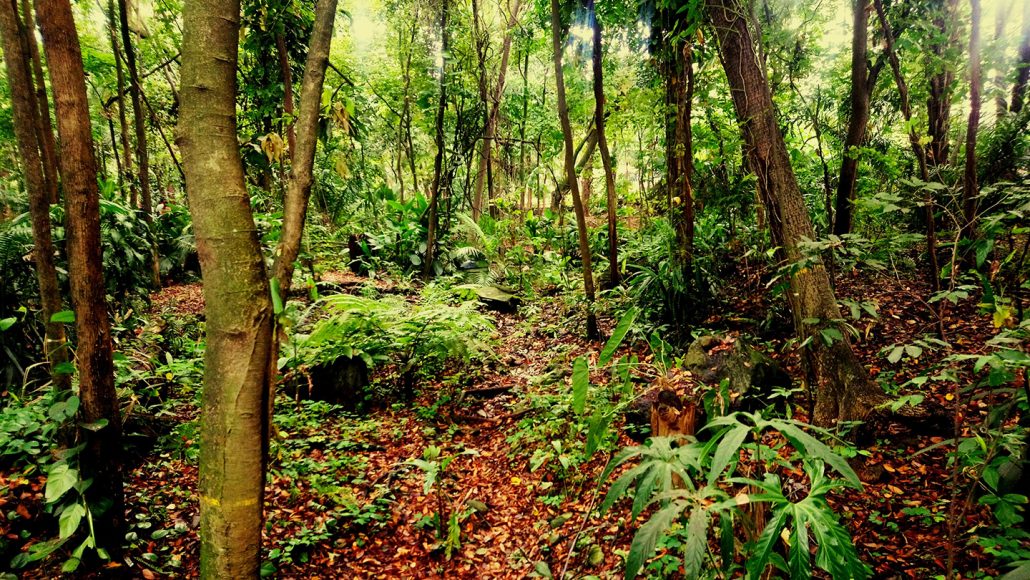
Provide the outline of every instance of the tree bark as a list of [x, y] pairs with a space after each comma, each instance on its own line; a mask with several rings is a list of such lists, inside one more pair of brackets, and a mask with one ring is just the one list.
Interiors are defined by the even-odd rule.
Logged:
[[125, 84], [120, 43], [118, 38], [120, 27], [117, 14], [115, 10], [114, 0], [108, 0], [108, 12], [110, 41], [115, 58], [116, 84], [117, 88], [116, 100], [120, 126], [120, 139], [122, 150], [122, 172], [119, 176], [119, 181], [128, 181], [130, 206], [136, 208], [138, 201], [138, 190], [133, 175], [133, 166], [131, 146], [128, 129], [128, 124], [125, 103]]
[[46, 183], [47, 198], [50, 204], [59, 204], [58, 194], [60, 181], [57, 157], [57, 147], [51, 122], [51, 115], [40, 53], [36, 38], [36, 26], [31, 0], [22, 0], [22, 9], [25, 24], [28, 52], [31, 62], [32, 75], [35, 85], [35, 102], [37, 114], [35, 129], [40, 146], [41, 158], [43, 165], [43, 172]]
[[1024, 1], [1021, 39], [1018, 51], [1019, 55], [1017, 66], [1017, 76], [1012, 89], [1012, 94], [1009, 106], [1009, 111], [1014, 114], [1019, 114], [1023, 108], [1027, 84], [1030, 79], [1030, 2]]
[[844, 144], [839, 178], [837, 186], [832, 232], [838, 236], [851, 233], [853, 228], [853, 217], [859, 156], [857, 150], [864, 142], [870, 114], [871, 95], [877, 81], [880, 69], [880, 65], [870, 65], [868, 59], [868, 38], [869, 0], [855, 0], [851, 68], [851, 114], [848, 124], [848, 131]]
[[292, 74], [284, 33], [277, 33], [275, 38], [284, 94], [283, 109], [284, 114], [287, 118], [285, 125], [287, 136], [288, 156], [292, 163], [297, 145], [297, 141], [294, 118], [295, 113]]
[[605, 132], [605, 101], [603, 79], [603, 53], [601, 25], [596, 16], [595, 0], [587, 0], [588, 22], [592, 25], [593, 33], [592, 63], [593, 73], [593, 90], [595, 102], [595, 125], [597, 132], [597, 139], [605, 175], [607, 203], [609, 276], [608, 284], [614, 289], [621, 281], [618, 256], [617, 206], [614, 171]]
[[440, 70], [439, 87], [439, 96], [435, 122], [435, 140], [437, 149], [434, 160], [434, 174], [428, 207], [427, 245], [423, 263], [423, 277], [427, 279], [432, 275], [437, 232], [439, 224], [438, 207], [443, 188], [444, 134], [444, 120], [447, 101], [447, 65], [449, 45], [448, 21], [449, 17], [449, 0], [442, 0], [440, 20], [441, 24], [442, 50], [442, 65]]
[[585, 209], [579, 194], [578, 182], [575, 176], [575, 161], [573, 149], [573, 139], [566, 98], [562, 62], [562, 52], [563, 48], [558, 0], [550, 0], [553, 59], [556, 78], [556, 92], [559, 117], [563, 134], [566, 178], [570, 186], [576, 217], [580, 253], [583, 264], [584, 288], [586, 299], [586, 336], [590, 341], [599, 338], [596, 315], [593, 311], [595, 296], [590, 247], [585, 217]]
[[[841, 316], [826, 269], [819, 258], [803, 255], [801, 241], [814, 238], [814, 231], [790, 161], [786, 146], [777, 124], [768, 83], [755, 51], [754, 38], [745, 16], [748, 12], [740, 0], [707, 0], [707, 13], [719, 39], [719, 53], [729, 84], [737, 115], [743, 134], [747, 161], [756, 177], [759, 194], [767, 210], [773, 244], [782, 248], [782, 255], [789, 265], [810, 260], [791, 274], [789, 300], [799, 337], [810, 341], [802, 353], [814, 399], [813, 422], [828, 426], [837, 421], [862, 420], [884, 397], [856, 357], [839, 323]], [[840, 337], [826, 342], [823, 332], [834, 328]]]
[[[591, 125], [586, 136], [575, 149], [574, 158], [577, 159], [575, 166], [575, 171], [574, 175], [579, 175], [585, 168], [587, 164], [592, 162], [592, 158], [597, 146], [597, 141], [598, 137], [596, 129], [593, 125], [593, 120], [591, 120]], [[557, 184], [551, 195], [551, 208], [553, 212], [558, 212], [561, 208], [565, 193], [570, 190], [569, 183], [569, 175], [563, 175], [561, 179]]]
[[291, 145], [292, 161], [285, 199], [282, 231], [273, 266], [273, 278], [278, 281], [280, 295], [285, 301], [291, 287], [295, 261], [299, 253], [313, 180], [313, 166], [318, 137], [318, 124], [324, 80], [328, 62], [338, 0], [318, 0], [315, 7], [315, 18], [307, 53], [301, 89], [300, 113], [290, 128], [291, 132], [296, 129], [295, 143]]
[[69, 0], [49, 0], [37, 4], [53, 94], [61, 149], [60, 160], [66, 211], [65, 224], [71, 299], [75, 315], [76, 352], [82, 419], [86, 425], [106, 421], [106, 425], [95, 430], [81, 429], [79, 434], [86, 444], [81, 456], [82, 477], [94, 479], [89, 493], [93, 501], [104, 499], [112, 501], [109, 509], [93, 511], [93, 522], [99, 545], [105, 547], [116, 560], [123, 540], [124, 514], [121, 462], [121, 417], [114, 382], [113, 351], [102, 270], [102, 250], [100, 236], [99, 191], [81, 49]]
[[269, 364], [273, 311], [263, 257], [245, 185], [236, 129], [236, 87], [240, 18], [240, 1], [186, 0], [183, 15], [184, 22], [179, 139], [204, 286], [206, 338], [199, 487], [201, 577], [207, 579], [230, 578], [258, 578], [261, 559], [262, 507], [268, 425]]
[[980, 47], [981, 34], [980, 30], [981, 8], [979, 0], [970, 0], [971, 14], [971, 30], [969, 47], [970, 107], [966, 133], [964, 179], [963, 184], [963, 225], [965, 237], [971, 238], [975, 235], [978, 191], [976, 150], [981, 108], [982, 77]]
[[[135, 131], [136, 158], [138, 163], [138, 178], [140, 190], [140, 207], [144, 220], [152, 230], [153, 227], [153, 214], [146, 130], [142, 99], [142, 86], [139, 75], [139, 70], [128, 22], [128, 13], [127, 0], [118, 0], [121, 35], [129, 75]], [[151, 281], [155, 288], [160, 288], [160, 264], [155, 240], [150, 249], [151, 259]]]
[[3, 53], [10, 90], [15, 137], [28, 194], [33, 240], [33, 256], [35, 264], [45, 331], [44, 348], [55, 387], [60, 391], [67, 391], [70, 386], [70, 375], [56, 372], [57, 366], [69, 360], [64, 324], [50, 321], [53, 315], [62, 310], [62, 300], [56, 272], [49, 208], [49, 194], [41, 152], [42, 147], [38, 140], [39, 112], [35, 105], [30, 67], [29, 42], [35, 43], [35, 38], [29, 38], [29, 29], [22, 26], [17, 16], [16, 7], [11, 0], [0, 0], [0, 34], [3, 40]]

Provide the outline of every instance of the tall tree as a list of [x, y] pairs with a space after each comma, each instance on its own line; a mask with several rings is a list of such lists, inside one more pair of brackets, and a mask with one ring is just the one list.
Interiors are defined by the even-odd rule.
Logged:
[[447, 64], [449, 57], [449, 0], [442, 0], [440, 17], [442, 46], [442, 62], [439, 73], [439, 94], [435, 122], [435, 135], [436, 153], [434, 159], [434, 173], [428, 208], [427, 243], [423, 266], [423, 277], [428, 278], [433, 271], [437, 230], [439, 226], [439, 205], [444, 183], [443, 167], [444, 157], [444, 121], [447, 103]]
[[[103, 277], [97, 173], [81, 49], [69, 0], [49, 0], [37, 4], [54, 100], [61, 151], [60, 159], [65, 205], [65, 226], [71, 299], [75, 315], [76, 357], [83, 424], [102, 425], [94, 430], [80, 429], [80, 437], [86, 442], [81, 457], [82, 475], [94, 480], [89, 489], [92, 501], [97, 502], [92, 519], [98, 543], [114, 555], [118, 554], [123, 539], [124, 513], [121, 461], [121, 417], [114, 381], [113, 350]], [[111, 502], [105, 510], [102, 506], [103, 499]]]
[[262, 523], [262, 504], [268, 431], [267, 412], [273, 312], [266, 270], [245, 184], [236, 128], [236, 87], [240, 22], [240, 1], [187, 0], [184, 4], [179, 139], [204, 286], [206, 334], [199, 487], [200, 500], [201, 578], [255, 578], [259, 576]]
[[318, 135], [318, 127], [324, 79], [329, 60], [329, 55], [338, 0], [318, 0], [315, 7], [315, 18], [307, 53], [301, 90], [300, 111], [295, 123], [291, 124], [290, 130], [296, 132], [294, 143], [290, 145], [292, 158], [289, 181], [284, 202], [284, 213], [282, 230], [273, 266], [273, 278], [278, 281], [280, 295], [285, 299], [291, 287], [294, 265], [299, 252], [313, 180], [313, 167]]
[[1030, 79], [1030, 2], [1023, 1], [1023, 9], [1021, 39], [1018, 51], [1019, 55], [1017, 66], [1016, 79], [1013, 86], [1009, 109], [1011, 113], [1018, 114], [1023, 110], [1026, 88]]
[[852, 232], [859, 157], [857, 150], [864, 142], [870, 115], [871, 95], [875, 87], [883, 61], [879, 60], [874, 64], [868, 59], [868, 24], [870, 8], [869, 0], [854, 0], [853, 32], [851, 62], [851, 86], [850, 103], [851, 107], [847, 133], [843, 148], [839, 178], [837, 186], [833, 224], [833, 234], [843, 235]]
[[51, 115], [39, 48], [36, 37], [36, 24], [33, 12], [34, 10], [32, 0], [22, 0], [22, 10], [27, 37], [26, 41], [30, 60], [35, 89], [36, 127], [36, 137], [40, 144], [40, 149], [48, 201], [52, 204], [58, 203], [59, 177], [56, 142], [51, 121]]
[[955, 68], [951, 61], [949, 53], [957, 42], [957, 8], [958, 0], [934, 0], [932, 4], [933, 10], [933, 25], [937, 29], [930, 46], [930, 52], [933, 56], [929, 72], [929, 92], [927, 100], [928, 122], [928, 135], [931, 140], [927, 147], [927, 159], [930, 167], [934, 168], [948, 163], [950, 118], [951, 105], [955, 86]]
[[[128, 20], [128, 0], [118, 0], [121, 37], [126, 66], [129, 74], [129, 84], [133, 112], [135, 137], [135, 153], [138, 166], [138, 180], [140, 191], [140, 210], [146, 223], [152, 228], [153, 224], [152, 196], [149, 169], [149, 155], [147, 145], [147, 135], [143, 105], [142, 84]], [[150, 247], [151, 260], [150, 264], [152, 284], [156, 287], [160, 286], [160, 264], [156, 244]]]
[[56, 367], [69, 359], [63, 323], [52, 322], [52, 316], [62, 310], [62, 300], [56, 272], [50, 217], [50, 200], [41, 152], [43, 148], [38, 140], [37, 121], [40, 114], [37, 108], [29, 62], [28, 43], [35, 42], [18, 18], [16, 6], [12, 0], [0, 0], [0, 35], [3, 41], [3, 53], [11, 96], [15, 137], [28, 194], [33, 240], [33, 257], [36, 267], [45, 333], [44, 348], [55, 386], [63, 391], [71, 385], [69, 374], [55, 372]]
[[884, 397], [855, 355], [839, 321], [841, 316], [826, 269], [819, 258], [805, 255], [801, 246], [802, 240], [814, 238], [814, 231], [776, 119], [768, 82], [756, 53], [755, 42], [747, 16], [749, 12], [743, 0], [706, 0], [707, 14], [719, 40], [719, 55], [726, 73], [739, 124], [743, 133], [745, 154], [767, 213], [774, 245], [782, 248], [782, 256], [788, 264], [805, 264], [792, 269], [788, 296], [799, 338], [813, 338], [802, 352], [814, 400], [813, 421], [825, 426], [840, 420], [862, 420]]
[[595, 102], [595, 113], [594, 120], [597, 133], [597, 140], [605, 176], [607, 203], [608, 232], [609, 286], [614, 287], [620, 283], [616, 205], [615, 176], [605, 131], [605, 101], [603, 77], [603, 50], [601, 25], [597, 18], [595, 0], [587, 0], [588, 21], [592, 29], [592, 43], [593, 90]]
[[969, 46], [970, 108], [966, 133], [964, 179], [963, 184], [963, 214], [965, 235], [969, 237], [973, 236], [976, 228], [977, 198], [978, 193], [976, 149], [981, 107], [982, 76], [980, 50], [980, 31], [981, 9], [980, 0], [970, 0], [971, 14], [971, 29]]
[[584, 288], [586, 299], [586, 335], [589, 340], [597, 339], [599, 335], [594, 307], [595, 292], [591, 260], [591, 253], [585, 217], [585, 209], [580, 196], [578, 182], [575, 176], [576, 169], [573, 147], [573, 138], [566, 97], [562, 61], [562, 30], [559, 11], [558, 0], [550, 0], [553, 60], [556, 77], [556, 95], [558, 107], [558, 113], [563, 134], [566, 179], [570, 187], [577, 221], [579, 248], [583, 264]]

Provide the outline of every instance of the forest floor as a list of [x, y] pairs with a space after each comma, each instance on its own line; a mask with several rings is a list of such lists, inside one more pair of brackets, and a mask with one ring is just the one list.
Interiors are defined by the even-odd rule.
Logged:
[[[539, 414], [557, 390], [565, 389], [574, 358], [584, 353], [595, 360], [603, 345], [580, 338], [582, 320], [560, 300], [545, 297], [513, 314], [493, 314], [499, 339], [496, 358], [478, 368], [456, 368], [421, 386], [415, 402], [391, 403], [362, 414], [344, 414], [321, 405], [279, 398], [276, 420], [279, 433], [271, 447], [270, 480], [266, 494], [266, 571], [282, 578], [520, 578], [528, 575], [613, 578], [623, 576], [622, 562], [639, 522], [632, 522], [625, 501], [600, 516], [595, 510], [610, 482], [598, 482], [608, 454], [596, 453], [591, 461], [563, 469], [561, 462], [582, 452], [550, 445], [548, 429], [561, 428]], [[874, 568], [876, 578], [930, 578], [943, 573], [947, 552], [951, 469], [947, 464], [948, 445], [915, 454], [950, 437], [950, 432], [926, 433], [893, 424], [866, 446], [856, 465], [866, 486], [834, 495], [832, 503], [853, 536], [862, 559]], [[132, 462], [125, 483], [132, 543], [121, 571], [135, 578], [195, 576], [198, 564], [195, 430], [181, 428], [198, 415], [193, 394], [172, 393], [174, 411], [164, 424], [178, 427]], [[920, 356], [890, 365], [881, 351], [889, 345], [905, 344], [934, 332], [933, 314], [920, 297], [928, 295], [920, 283], [889, 278], [845, 277], [839, 282], [838, 298], [877, 302], [879, 319], [863, 319], [857, 351], [879, 381], [895, 386], [942, 364], [947, 352], [924, 349]], [[782, 327], [761, 335], [756, 326], [770, 308], [760, 281], [741, 276], [731, 314], [709, 318], [704, 327], [760, 335], [772, 356], [781, 359], [796, 381], [799, 376], [797, 356], [778, 352], [790, 330]], [[9, 542], [44, 532], [34, 520], [54, 522], [42, 516], [42, 476], [0, 472], [0, 513], [0, 531]], [[977, 532], [990, 522], [991, 514], [973, 501], [958, 526], [957, 568], [966, 579], [995, 573], [992, 559], [976, 541]], [[963, 305], [946, 313], [947, 339], [959, 353], [981, 353], [994, 330], [990, 318], [977, 313], [975, 305]], [[203, 308], [199, 284], [168, 287], [153, 297], [153, 315], [194, 318]], [[964, 431], [977, 427], [991, 403], [962, 392], [959, 408]], [[927, 399], [953, 409], [957, 383], [932, 380], [917, 388]], [[414, 465], [432, 445], [440, 450], [435, 484], [426, 486], [426, 470]], [[677, 578], [675, 554], [664, 548], [658, 565]], [[969, 370], [956, 369], [961, 386], [974, 383]], [[26, 571], [25, 578], [50, 576], [52, 568]], [[603, 384], [610, 378], [607, 372], [593, 372], [591, 384]], [[336, 274], [334, 281], [353, 288], [351, 274]], [[635, 349], [642, 360], [651, 355], [639, 344], [619, 350]], [[794, 401], [795, 417], [804, 418], [805, 404]], [[462, 396], [477, 389], [491, 389], [489, 396]], [[621, 431], [617, 448], [634, 443]], [[458, 530], [448, 529], [448, 514], [454, 513]], [[611, 332], [612, 320], [601, 320], [602, 331]], [[530, 462], [551, 459], [534, 471]], [[692, 380], [677, 373], [671, 381]]]

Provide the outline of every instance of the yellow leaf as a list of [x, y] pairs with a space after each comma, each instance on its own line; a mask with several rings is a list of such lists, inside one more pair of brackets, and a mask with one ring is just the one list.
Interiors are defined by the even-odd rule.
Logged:
[[171, 372], [165, 374], [165, 378], [168, 380], [172, 380], [174, 377], [174, 376]]
[[518, 476], [514, 476], [512, 477], [511, 478], [511, 483], [514, 485], [521, 485], [522, 481], [521, 478], [517, 477]]
[[948, 401], [951, 401], [955, 399], [954, 394], [950, 393], [949, 393], [945, 395], [945, 399]]

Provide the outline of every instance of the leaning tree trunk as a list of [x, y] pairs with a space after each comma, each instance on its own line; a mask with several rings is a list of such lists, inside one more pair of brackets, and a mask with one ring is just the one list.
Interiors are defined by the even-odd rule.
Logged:
[[575, 163], [572, 131], [566, 99], [562, 63], [562, 39], [558, 0], [551, 0], [551, 18], [553, 58], [556, 77], [556, 91], [559, 117], [562, 129], [564, 142], [564, 155], [566, 178], [571, 190], [576, 218], [580, 253], [583, 262], [584, 288], [586, 299], [586, 334], [588, 339], [597, 339], [599, 335], [594, 307], [595, 293], [591, 261], [590, 247], [585, 217], [585, 209], [579, 193], [578, 181], [575, 175]]
[[[756, 54], [754, 40], [747, 19], [748, 12], [740, 0], [706, 0], [708, 15], [718, 37], [720, 58], [725, 69], [737, 115], [743, 134], [747, 160], [757, 179], [757, 188], [767, 212], [774, 245], [779, 246], [787, 263], [796, 264], [808, 260], [805, 267], [795, 270], [790, 279], [790, 303], [799, 337], [810, 340], [803, 353], [814, 401], [813, 422], [828, 426], [836, 421], [862, 420], [884, 397], [855, 355], [838, 321], [841, 317], [826, 269], [818, 259], [805, 255], [801, 248], [802, 240], [814, 238], [814, 231], [790, 161], [786, 146], [777, 124], [768, 83]], [[828, 330], [832, 340], [824, 339]]]
[[447, 64], [449, 45], [448, 21], [449, 15], [449, 0], [442, 0], [441, 11], [442, 61], [439, 84], [439, 97], [435, 121], [435, 140], [437, 149], [434, 160], [434, 174], [428, 207], [427, 244], [423, 261], [423, 277], [428, 279], [432, 275], [437, 233], [439, 225], [439, 204], [444, 182], [443, 168], [444, 154], [444, 122], [447, 100]]
[[262, 525], [262, 502], [268, 429], [266, 408], [269, 389], [269, 364], [273, 312], [262, 252], [252, 214], [237, 140], [236, 117], [236, 88], [240, 18], [239, 0], [216, 3], [209, 0], [188, 0], [184, 5], [179, 139], [204, 286], [206, 338], [199, 487], [201, 578], [257, 578], [259, 574]]
[[851, 114], [848, 124], [848, 130], [844, 144], [835, 202], [835, 208], [832, 225], [834, 234], [838, 236], [851, 233], [853, 226], [854, 207], [859, 157], [857, 149], [863, 145], [870, 115], [871, 94], [875, 86], [880, 69], [879, 65], [868, 66], [868, 36], [869, 0], [856, 0], [854, 8], [854, 23], [851, 66]]
[[20, 23], [13, 2], [0, 2], [0, 34], [3, 40], [3, 53], [12, 103], [14, 132], [28, 193], [33, 241], [33, 257], [39, 286], [43, 320], [45, 326], [44, 347], [55, 387], [60, 391], [66, 391], [70, 386], [70, 375], [58, 372], [58, 365], [69, 360], [63, 323], [51, 321], [53, 315], [62, 310], [61, 292], [57, 280], [49, 210], [49, 194], [37, 131], [40, 112], [35, 102], [27, 43], [36, 41]]
[[299, 116], [289, 129], [296, 132], [295, 142], [290, 145], [292, 158], [289, 181], [284, 202], [284, 214], [282, 232], [272, 270], [274, 279], [278, 281], [280, 295], [285, 300], [291, 287], [294, 265], [299, 252], [313, 180], [313, 166], [318, 136], [318, 124], [324, 79], [329, 60], [329, 55], [338, 0], [318, 0], [315, 9], [315, 18], [307, 53], [301, 90]]
[[605, 132], [605, 101], [603, 79], [602, 33], [600, 24], [597, 19], [594, 0], [587, 0], [588, 19], [593, 29], [592, 65], [593, 71], [593, 90], [595, 102], [595, 124], [597, 131], [597, 139], [605, 175], [607, 202], [608, 234], [609, 285], [614, 288], [620, 283], [616, 205], [615, 176]]
[[[146, 223], [153, 231], [153, 209], [149, 169], [149, 158], [143, 104], [142, 85], [135, 53], [135, 48], [132, 43], [128, 20], [127, 0], [118, 0], [121, 37], [129, 75], [136, 144], [136, 157], [138, 164], [138, 178], [140, 190], [140, 210]], [[155, 240], [150, 249], [151, 259], [151, 282], [156, 287], [160, 287], [160, 263]]]
[[81, 456], [82, 476], [94, 479], [89, 489], [92, 501], [108, 500], [112, 502], [106, 510], [98, 509], [93, 512], [93, 523], [99, 546], [104, 546], [116, 559], [123, 541], [124, 513], [121, 456], [121, 416], [114, 381], [113, 350], [102, 269], [102, 250], [100, 238], [99, 191], [81, 49], [69, 0], [49, 0], [37, 4], [53, 94], [61, 149], [60, 160], [66, 211], [65, 224], [71, 299], [75, 315], [76, 357], [83, 424], [103, 425], [96, 429], [81, 429], [79, 434], [86, 444]]
[[970, 0], [971, 12], [971, 31], [969, 47], [970, 68], [970, 110], [966, 135], [963, 192], [963, 201], [964, 235], [968, 238], [975, 236], [978, 191], [976, 146], [980, 119], [982, 78], [980, 55], [980, 25], [981, 9], [979, 0]]

